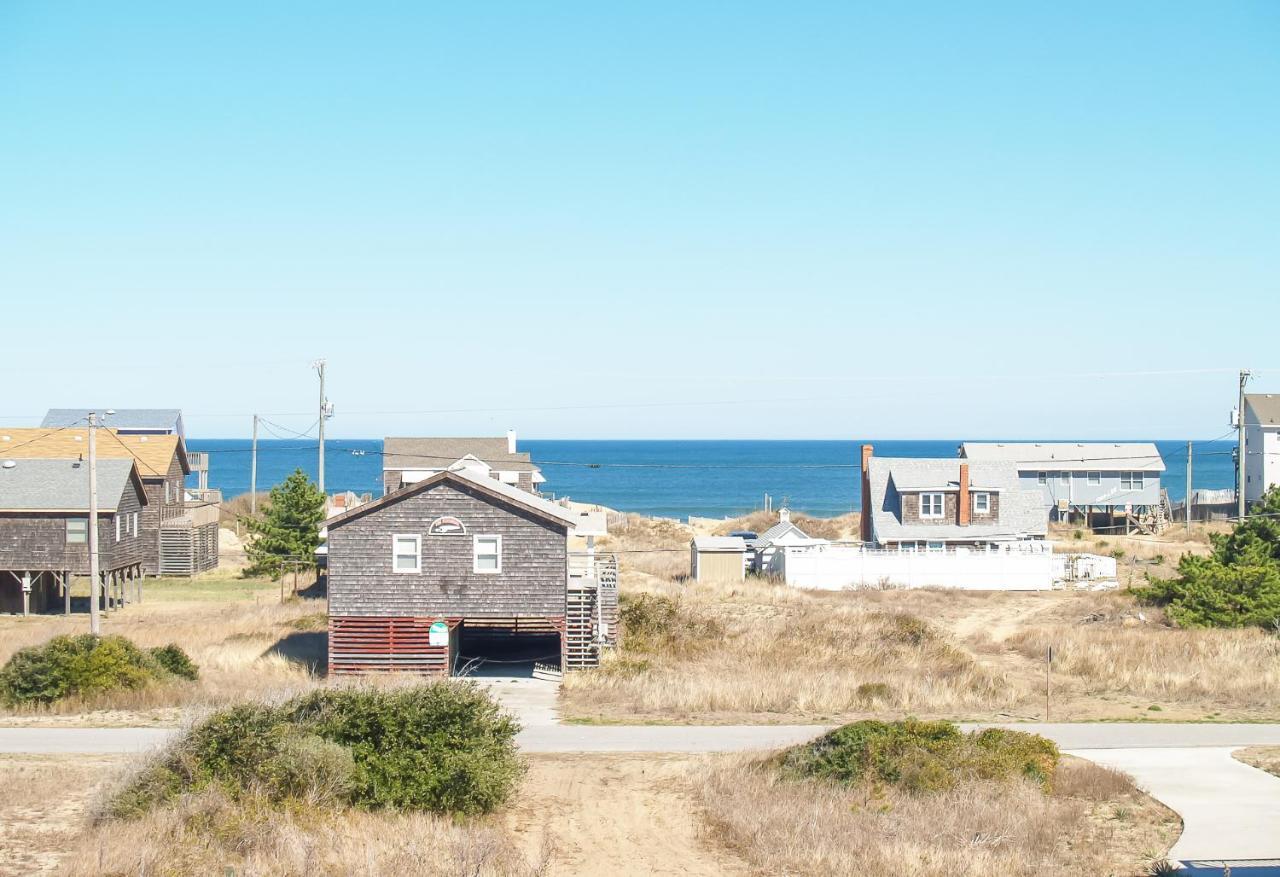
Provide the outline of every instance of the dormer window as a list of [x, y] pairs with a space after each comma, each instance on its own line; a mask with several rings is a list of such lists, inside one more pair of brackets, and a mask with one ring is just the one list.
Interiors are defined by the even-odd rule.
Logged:
[[983, 492], [973, 493], [973, 512], [976, 514], [990, 514], [990, 494]]
[[944, 514], [944, 494], [939, 492], [925, 493], [920, 494], [920, 514], [921, 518], [941, 518]]

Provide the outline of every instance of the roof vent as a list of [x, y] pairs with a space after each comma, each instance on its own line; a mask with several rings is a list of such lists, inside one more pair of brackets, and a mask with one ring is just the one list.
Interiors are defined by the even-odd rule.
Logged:
[[15, 460], [5, 460], [0, 466], [5, 469], [11, 469], [15, 468], [16, 464]]

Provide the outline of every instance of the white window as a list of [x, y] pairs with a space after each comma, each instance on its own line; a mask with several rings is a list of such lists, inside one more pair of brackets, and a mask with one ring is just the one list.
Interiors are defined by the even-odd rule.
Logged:
[[66, 540], [67, 544], [85, 544], [88, 540], [88, 518], [68, 518], [66, 524]]
[[122, 523], [126, 517], [118, 514], [114, 517], [115, 539], [116, 543], [120, 541], [122, 533]]
[[1092, 486], [1097, 486], [1101, 485], [1101, 472], [1097, 471], [1092, 471], [1087, 473], [1087, 483]]
[[165, 504], [171, 503], [171, 487], [170, 482], [166, 480], [164, 483], [164, 500]]
[[1039, 471], [1037, 478], [1039, 485], [1047, 485], [1048, 481], [1048, 473], [1044, 471]]
[[495, 535], [476, 535], [473, 541], [474, 562], [472, 570], [476, 573], [501, 573], [501, 536]]
[[943, 552], [945, 549], [945, 542], [927, 542], [927, 551], [932, 552]]
[[1140, 471], [1132, 472], [1121, 472], [1121, 488], [1127, 490], [1142, 490], [1143, 486], [1144, 474]]
[[1063, 471], [1059, 473], [1059, 478], [1062, 484], [1069, 484], [1071, 480], [1071, 473], [1067, 471]]
[[397, 573], [420, 573], [420, 535], [403, 534], [405, 535], [393, 535], [393, 571]]
[[973, 493], [973, 512], [977, 514], [990, 514], [990, 494], [983, 492]]
[[139, 513], [136, 511], [132, 513], [132, 535], [136, 537], [138, 535]]
[[923, 518], [938, 518], [943, 516], [944, 512], [944, 494], [940, 493], [922, 493], [920, 496], [920, 516]]

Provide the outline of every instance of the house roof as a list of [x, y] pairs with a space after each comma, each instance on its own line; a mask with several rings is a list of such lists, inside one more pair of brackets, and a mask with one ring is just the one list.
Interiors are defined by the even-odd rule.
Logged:
[[[89, 508], [89, 484], [88, 465], [77, 460], [61, 459], [29, 459], [6, 460], [0, 464], [0, 511], [38, 511], [87, 512]], [[134, 480], [145, 505], [146, 499], [133, 461], [124, 459], [104, 459], [97, 463], [98, 506], [100, 512], [114, 512], [119, 505], [130, 479]]]
[[492, 477], [479, 476], [460, 468], [456, 468], [437, 473], [423, 480], [407, 485], [384, 496], [338, 514], [324, 522], [323, 526], [331, 528], [355, 517], [367, 514], [396, 503], [441, 483], [447, 482], [477, 489], [496, 499], [503, 500], [522, 508], [542, 518], [567, 527], [572, 532], [577, 516], [574, 512], [515, 486], [505, 484]]
[[1019, 464], [1020, 468], [1061, 468], [1067, 464], [1096, 469], [1161, 472], [1166, 469], [1157, 447], [1151, 442], [1114, 443], [1110, 442], [1082, 443], [1061, 442], [1053, 443], [1014, 442], [999, 443], [964, 442], [961, 448], [961, 456], [972, 461], [1005, 461]]
[[[1040, 490], [1023, 488], [1019, 484], [1017, 468], [1012, 462], [994, 461], [969, 461], [958, 459], [890, 458], [872, 457], [868, 463], [873, 533], [878, 542], [906, 540], [958, 540], [1012, 538], [1021, 535], [1042, 536], [1047, 533], [1048, 516]], [[998, 520], [993, 522], [973, 522], [965, 526], [952, 523], [904, 524], [901, 519], [901, 493], [917, 490], [906, 485], [929, 484], [935, 489], [958, 490], [961, 463], [967, 463], [970, 471], [971, 490], [1000, 492]]]
[[509, 453], [507, 437], [449, 437], [435, 438], [413, 437], [388, 437], [384, 439], [383, 458], [384, 470], [424, 469], [445, 468], [470, 454], [499, 471], [540, 471], [527, 452]]
[[806, 539], [810, 538], [806, 533], [790, 520], [780, 520], [757, 537], [753, 542], [753, 548], [762, 549], [767, 547], [777, 540], [788, 534], [793, 532]]
[[[177, 435], [149, 435], [119, 434], [113, 429], [99, 429], [96, 445], [97, 456], [101, 459], [136, 459], [140, 476], [145, 479], [165, 477], [176, 452], [179, 457], [183, 473], [190, 474], [190, 468], [182, 438]], [[20, 429], [0, 428], [0, 459], [62, 458], [70, 460], [88, 456], [88, 428], [24, 428]]]
[[1280, 395], [1264, 394], [1245, 394], [1246, 410], [1251, 409], [1257, 418], [1258, 423], [1264, 425], [1273, 425], [1280, 424]]
[[[157, 409], [117, 409], [110, 415], [109, 426], [118, 429], [165, 429], [178, 431], [182, 410], [174, 408], [159, 408]], [[43, 428], [78, 426], [87, 425], [87, 415], [93, 411], [101, 414], [110, 409], [106, 408], [53, 408], [48, 410], [41, 424]]]
[[732, 536], [700, 536], [694, 536], [692, 541], [694, 548], [697, 552], [746, 552], [746, 544], [743, 538]]

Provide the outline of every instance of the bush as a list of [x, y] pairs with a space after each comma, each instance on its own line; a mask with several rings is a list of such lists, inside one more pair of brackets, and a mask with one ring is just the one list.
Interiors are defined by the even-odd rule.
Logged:
[[185, 652], [174, 643], [164, 646], [150, 649], [150, 655], [164, 670], [173, 675], [191, 681], [198, 679], [199, 675], [198, 668]]
[[119, 688], [135, 689], [176, 676], [193, 680], [198, 674], [196, 667], [177, 645], [146, 652], [122, 636], [95, 637], [85, 634], [76, 636], [57, 636], [40, 646], [29, 647], [16, 652], [0, 671], [0, 699], [8, 705], [47, 704], [73, 695], [88, 696]]
[[721, 626], [713, 619], [695, 616], [677, 601], [663, 595], [644, 593], [635, 594], [623, 593], [620, 597], [619, 616], [623, 647], [626, 651], [641, 653], [688, 653], [705, 647], [717, 641], [723, 633]]
[[862, 721], [842, 726], [812, 742], [784, 751], [777, 762], [784, 774], [796, 778], [810, 778], [850, 785], [885, 783], [916, 794], [945, 791], [968, 779], [1003, 780], [1018, 777], [1029, 777], [1047, 791], [1060, 754], [1052, 742], [1035, 735], [1001, 729], [989, 729], [965, 735], [952, 723], [944, 721], [925, 722], [908, 719], [897, 722]]
[[216, 787], [233, 798], [261, 797], [273, 802], [304, 801], [313, 805], [345, 805], [468, 814], [490, 812], [508, 799], [523, 770], [513, 744], [519, 726], [484, 692], [473, 685], [445, 682], [388, 691], [349, 689], [318, 691], [277, 706], [247, 703], [215, 713], [129, 782], [108, 804], [107, 814], [119, 818], [135, 817], [182, 794]]
[[1280, 627], [1280, 488], [1273, 488], [1265, 496], [1260, 507], [1253, 510], [1253, 516], [1237, 524], [1229, 535], [1211, 534], [1212, 554], [1207, 557], [1183, 555], [1175, 578], [1154, 580], [1147, 586], [1135, 591], [1143, 602], [1164, 606], [1169, 617], [1181, 625], [1189, 627]]

